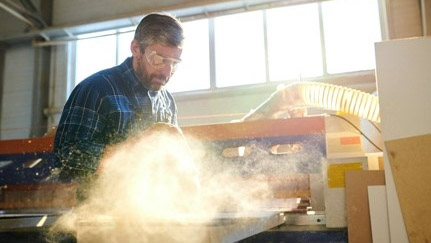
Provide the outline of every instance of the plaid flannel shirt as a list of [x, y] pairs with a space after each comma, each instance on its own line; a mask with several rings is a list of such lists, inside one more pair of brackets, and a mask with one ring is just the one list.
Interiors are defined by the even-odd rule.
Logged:
[[138, 79], [132, 68], [132, 58], [130, 57], [118, 66], [95, 73], [78, 84], [72, 92], [65, 105], [62, 114], [57, 130], [54, 142], [54, 152], [63, 167], [60, 176], [60, 180], [66, 181], [93, 173], [97, 170], [100, 158], [106, 146], [123, 141], [129, 134], [146, 129], [157, 122], [164, 122], [177, 125], [177, 107], [171, 94], [165, 89], [156, 92], [147, 90]]

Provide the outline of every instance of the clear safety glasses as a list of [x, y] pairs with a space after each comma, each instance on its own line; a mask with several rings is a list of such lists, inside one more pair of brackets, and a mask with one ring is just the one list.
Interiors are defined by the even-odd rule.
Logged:
[[177, 66], [182, 61], [174, 58], [172, 58], [164, 57], [160, 55], [155, 51], [150, 52], [146, 51], [145, 54], [145, 56], [147, 60], [150, 65], [157, 69], [163, 69], [167, 66], [165, 65], [170, 65], [173, 71], [176, 70]]

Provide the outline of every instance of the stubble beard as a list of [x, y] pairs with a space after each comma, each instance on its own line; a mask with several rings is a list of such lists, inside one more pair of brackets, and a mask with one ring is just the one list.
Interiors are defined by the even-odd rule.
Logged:
[[[149, 75], [147, 70], [144, 65], [141, 65], [141, 70], [137, 71], [137, 75], [139, 78], [144, 87], [148, 89], [153, 91], [157, 91], [161, 90], [163, 86], [164, 86], [168, 83], [169, 79], [170, 78], [163, 76], [165, 75], [155, 73]], [[162, 83], [156, 81], [156, 79], [165, 81]]]

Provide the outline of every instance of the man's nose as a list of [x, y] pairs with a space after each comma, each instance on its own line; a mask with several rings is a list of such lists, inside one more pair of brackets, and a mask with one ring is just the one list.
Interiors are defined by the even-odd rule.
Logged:
[[174, 72], [174, 68], [172, 64], [165, 64], [162, 70], [162, 74], [166, 76], [166, 77], [170, 77], [173, 73]]

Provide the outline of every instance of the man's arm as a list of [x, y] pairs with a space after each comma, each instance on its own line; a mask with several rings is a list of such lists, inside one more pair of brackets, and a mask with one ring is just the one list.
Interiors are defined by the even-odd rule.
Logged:
[[98, 113], [96, 109], [98, 103], [99, 95], [95, 89], [89, 85], [83, 85], [76, 88], [72, 93], [65, 106], [58, 126], [54, 142], [54, 152], [63, 167], [60, 176], [60, 180], [66, 181], [70, 181], [80, 177], [84, 177], [96, 171], [102, 153], [106, 143], [104, 140], [102, 131], [105, 125], [103, 116]]
[[79, 142], [78, 144], [67, 143], [67, 142], [62, 145], [62, 148], [57, 150], [56, 154], [62, 166], [59, 179], [64, 182], [69, 182], [78, 179], [86, 177], [93, 174], [97, 169], [99, 161], [99, 157], [103, 150], [103, 146], [97, 145], [91, 146], [87, 143], [83, 142]]

